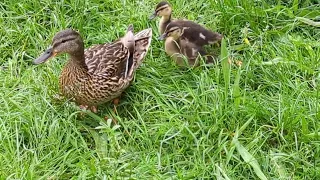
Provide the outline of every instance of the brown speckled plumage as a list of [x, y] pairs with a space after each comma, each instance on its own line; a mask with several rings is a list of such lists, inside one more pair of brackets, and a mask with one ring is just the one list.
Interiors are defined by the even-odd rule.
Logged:
[[133, 36], [133, 27], [129, 26], [128, 30], [125, 36], [111, 43], [94, 46], [84, 50], [83, 42], [79, 33], [70, 29], [59, 32], [53, 39], [52, 46], [44, 54], [34, 61], [35, 64], [39, 64], [56, 55], [62, 53], [68, 53], [70, 57], [69, 60], [63, 69], [60, 78], [60, 90], [63, 95], [73, 100], [79, 105], [96, 106], [111, 100], [119, 96], [130, 84], [134, 76], [135, 70], [139, 67], [147, 53], [149, 47], [151, 43], [152, 31], [151, 29], [146, 29]]

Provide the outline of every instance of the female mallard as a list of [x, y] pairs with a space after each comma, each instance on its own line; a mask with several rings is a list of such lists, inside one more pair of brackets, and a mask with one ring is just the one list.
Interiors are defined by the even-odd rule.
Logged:
[[45, 51], [40, 57], [34, 60], [34, 64], [40, 64], [57, 55], [65, 53], [69, 54], [69, 60], [63, 69], [60, 78], [60, 92], [66, 97], [71, 99], [81, 106], [81, 108], [89, 108], [94, 112], [96, 112], [96, 106], [116, 98], [128, 87], [133, 79], [135, 70], [139, 67], [147, 53], [149, 47], [151, 43], [152, 33], [152, 29], [146, 29], [134, 35], [133, 32], [133, 26], [130, 25], [125, 36], [113, 42], [94, 46], [85, 50], [83, 41], [79, 33], [73, 30], [69, 29], [58, 32], [54, 37], [52, 42], [52, 46]]

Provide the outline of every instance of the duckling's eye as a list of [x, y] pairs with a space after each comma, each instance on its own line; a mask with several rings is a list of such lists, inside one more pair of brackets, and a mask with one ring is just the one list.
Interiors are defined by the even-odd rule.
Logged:
[[67, 40], [62, 40], [61, 43], [65, 43], [66, 41]]

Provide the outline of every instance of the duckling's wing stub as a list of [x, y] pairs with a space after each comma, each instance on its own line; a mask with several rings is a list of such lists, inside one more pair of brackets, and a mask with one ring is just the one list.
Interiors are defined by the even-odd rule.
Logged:
[[204, 28], [199, 25], [200, 26], [194, 26], [187, 29], [185, 29], [183, 36], [196, 44], [200, 46], [202, 46], [219, 42], [222, 40], [222, 36], [221, 34], [210, 31]]
[[218, 33], [214, 32], [211, 31], [192, 21], [188, 21], [180, 20], [178, 21], [174, 21], [170, 23], [167, 27], [167, 29], [173, 27], [178, 27], [182, 29], [183, 29], [183, 31], [182, 38], [186, 38], [189, 41], [199, 46], [202, 46], [219, 42], [222, 40], [222, 35]]

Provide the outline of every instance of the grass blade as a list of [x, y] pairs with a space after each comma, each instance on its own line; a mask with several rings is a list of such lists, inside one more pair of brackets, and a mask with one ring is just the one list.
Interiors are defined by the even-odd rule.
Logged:
[[[231, 179], [227, 176], [227, 175], [225, 171], [218, 165], [218, 163], [215, 164], [217, 175], [218, 176], [216, 176], [218, 180], [222, 179], [229, 180]], [[222, 178], [220, 174], [220, 172], [223, 176]]]
[[320, 22], [316, 22], [310, 19], [309, 19], [302, 17], [296, 17], [296, 19], [306, 24], [316, 27], [320, 27]]
[[240, 85], [239, 87], [241, 72], [241, 65], [238, 69], [234, 82], [233, 89], [233, 94], [232, 92], [234, 100], [235, 107], [237, 110], [240, 104]]
[[[249, 120], [236, 131], [234, 137], [232, 141], [232, 144], [235, 145], [236, 148], [241, 157], [243, 158], [246, 163], [249, 163], [258, 177], [263, 180], [267, 179], [263, 172], [261, 170], [257, 160], [254, 157], [244, 146], [242, 146], [238, 140], [239, 135], [245, 130], [253, 119], [254, 117], [252, 116]], [[234, 147], [233, 145], [232, 147]]]
[[227, 46], [226, 41], [223, 37], [221, 44], [221, 50], [222, 68], [223, 74], [225, 85], [225, 105], [227, 105], [227, 99], [229, 91], [230, 81], [230, 64], [229, 59]]
[[250, 152], [243, 146], [242, 146], [238, 140], [239, 139], [235, 139], [233, 143], [235, 144], [236, 148], [240, 155], [244, 160], [245, 162], [250, 164], [257, 176], [262, 180], [267, 180], [267, 178], [262, 171], [261, 172], [260, 166], [258, 162]]

